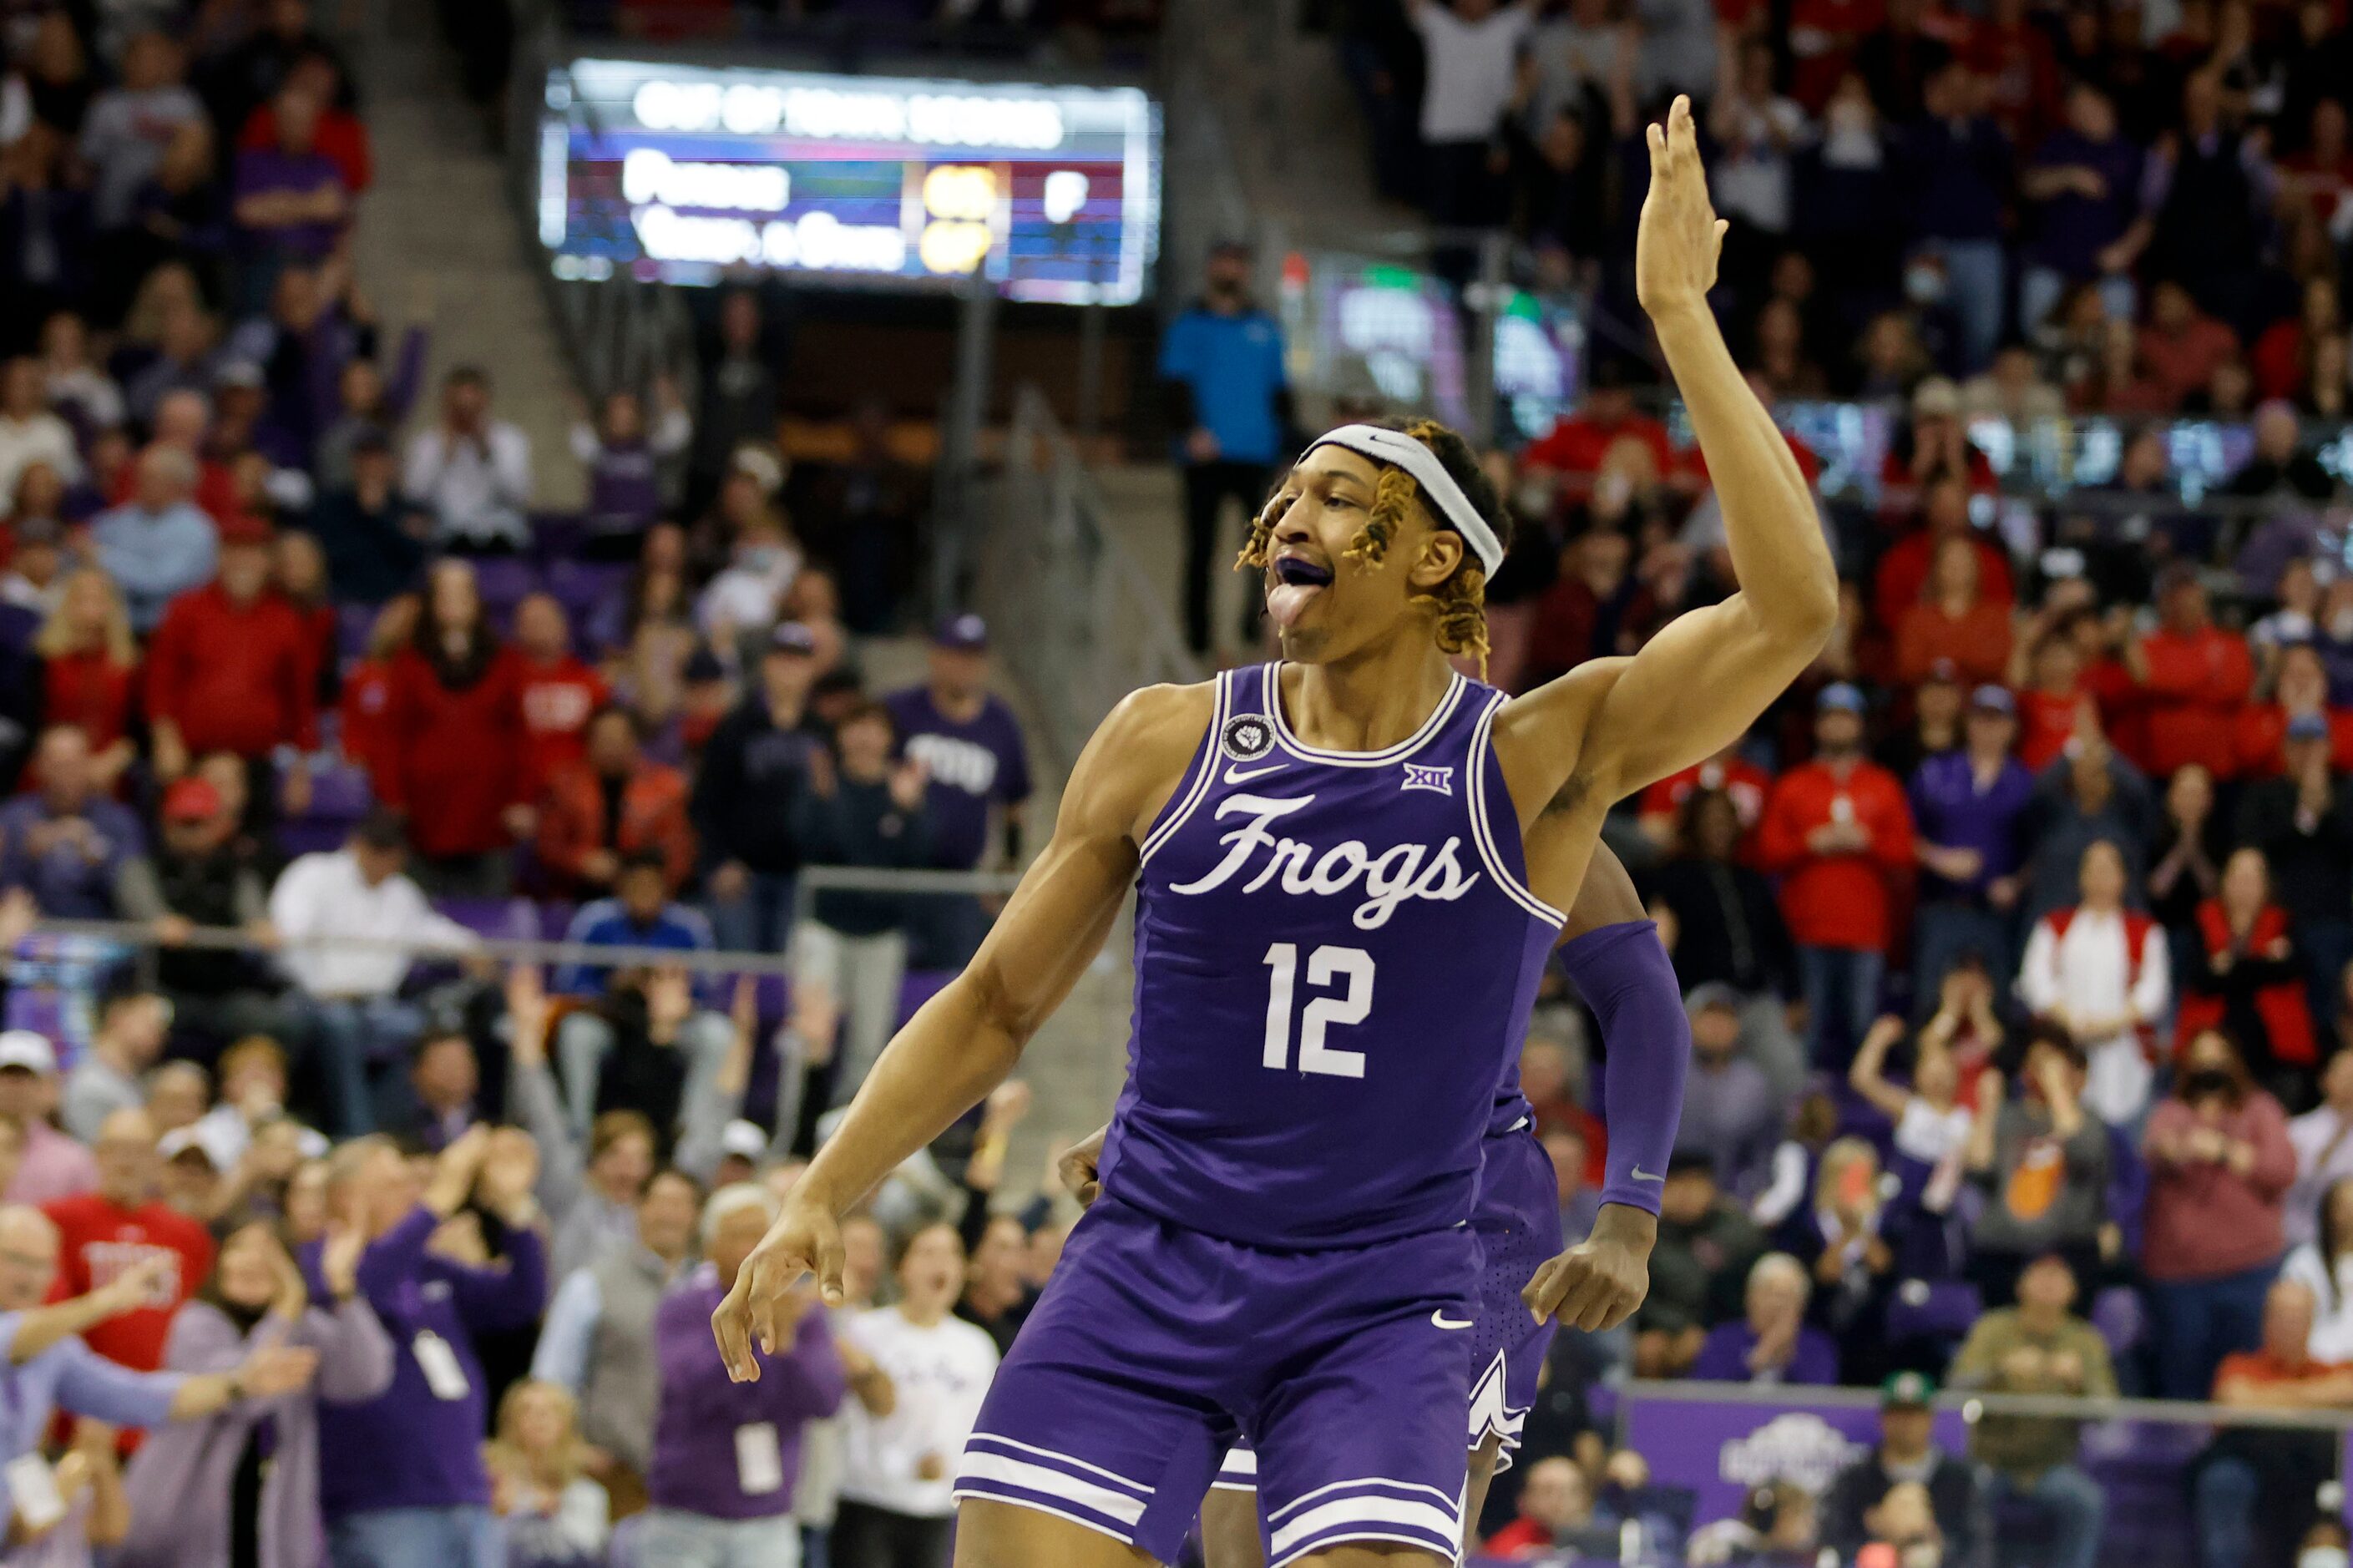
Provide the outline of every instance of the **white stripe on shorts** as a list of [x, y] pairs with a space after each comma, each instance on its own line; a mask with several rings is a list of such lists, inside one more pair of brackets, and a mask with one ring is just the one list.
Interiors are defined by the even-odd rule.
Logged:
[[1376, 1495], [1366, 1495], [1334, 1500], [1304, 1511], [1271, 1532], [1270, 1568], [1276, 1568], [1312, 1547], [1345, 1540], [1377, 1539], [1403, 1540], [1435, 1547], [1450, 1556], [1460, 1543], [1461, 1521], [1457, 1513], [1430, 1503]]
[[1254, 1450], [1247, 1447], [1238, 1447], [1228, 1451], [1212, 1483], [1212, 1489], [1255, 1490], [1257, 1486], [1257, 1467]]
[[958, 1485], [967, 1480], [995, 1481], [1058, 1498], [1085, 1507], [1133, 1528], [1142, 1518], [1147, 1502], [1048, 1467], [996, 1454], [966, 1448], [959, 1469]]

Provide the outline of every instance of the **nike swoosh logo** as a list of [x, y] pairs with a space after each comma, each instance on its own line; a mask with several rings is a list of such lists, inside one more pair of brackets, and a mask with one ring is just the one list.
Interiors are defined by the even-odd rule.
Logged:
[[1283, 764], [1279, 763], [1245, 771], [1237, 766], [1229, 767], [1225, 773], [1223, 782], [1228, 784], [1236, 784], [1248, 782], [1282, 770]]
[[1651, 1173], [1644, 1171], [1637, 1164], [1631, 1168], [1630, 1174], [1632, 1180], [1639, 1182], [1662, 1184], [1664, 1179], [1663, 1175]]
[[1443, 1330], [1456, 1331], [1468, 1330], [1474, 1326], [1472, 1320], [1450, 1321], [1441, 1309], [1433, 1311], [1430, 1321], [1436, 1326]]

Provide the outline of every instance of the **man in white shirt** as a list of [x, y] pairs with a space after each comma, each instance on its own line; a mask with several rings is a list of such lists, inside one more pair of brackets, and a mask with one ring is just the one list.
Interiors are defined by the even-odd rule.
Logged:
[[2088, 1057], [2088, 1082], [2082, 1098], [2085, 1108], [2112, 1126], [2135, 1127], [2147, 1109], [2154, 1076], [2144, 1036], [2162, 1018], [2169, 998], [2169, 961], [2165, 931], [2146, 916], [2123, 907], [2127, 871], [2116, 845], [2102, 838], [2085, 847], [2078, 875], [2083, 901], [2073, 909], [2055, 911], [2038, 921], [2029, 942], [2019, 981], [2019, 994], [2031, 1011], [2066, 1026]]
[[1503, 114], [1514, 94], [1521, 47], [1535, 22], [1535, 0], [1515, 0], [1503, 6], [1492, 0], [1409, 0], [1409, 19], [1426, 48], [1426, 82], [1419, 124], [1428, 156], [1426, 194], [1432, 219], [1442, 226], [1468, 226], [1499, 221], [1498, 181], [1489, 166], [1489, 154]]
[[[422, 1011], [397, 995], [417, 951], [465, 953], [478, 945], [474, 933], [435, 911], [417, 885], [403, 873], [406, 838], [397, 817], [378, 810], [361, 821], [343, 850], [301, 856], [281, 875], [269, 899], [269, 918], [280, 942], [280, 963], [296, 987], [291, 1001], [320, 1056], [328, 1089], [327, 1119], [339, 1137], [373, 1131], [376, 1120], [369, 1086], [370, 1065], [398, 1064], [424, 1030]], [[337, 939], [356, 939], [372, 945], [345, 945]]]
[[532, 500], [533, 486], [530, 440], [516, 426], [490, 416], [491, 385], [483, 371], [460, 365], [444, 379], [440, 421], [414, 437], [405, 460], [402, 488], [406, 499], [435, 519], [438, 543], [479, 550], [522, 549], [531, 542], [526, 510]]

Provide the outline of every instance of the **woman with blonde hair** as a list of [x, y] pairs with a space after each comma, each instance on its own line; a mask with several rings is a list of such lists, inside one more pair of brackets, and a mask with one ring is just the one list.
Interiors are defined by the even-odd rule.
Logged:
[[62, 584], [57, 603], [33, 640], [33, 649], [40, 660], [41, 728], [70, 723], [82, 731], [89, 743], [93, 772], [102, 790], [111, 794], [135, 752], [128, 733], [137, 668], [137, 652], [124, 603], [111, 578], [101, 570], [86, 566], [70, 572]]
[[484, 1463], [492, 1482], [492, 1510], [504, 1521], [508, 1568], [544, 1568], [604, 1563], [610, 1510], [606, 1490], [585, 1474], [589, 1447], [579, 1432], [576, 1404], [569, 1391], [552, 1382], [528, 1378], [512, 1385], [500, 1402], [495, 1436], [484, 1445]]

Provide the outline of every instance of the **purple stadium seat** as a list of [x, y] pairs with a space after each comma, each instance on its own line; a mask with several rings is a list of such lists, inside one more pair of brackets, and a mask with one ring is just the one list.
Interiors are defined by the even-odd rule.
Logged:
[[338, 640], [339, 654], [346, 662], [364, 658], [369, 636], [379, 612], [376, 606], [345, 604], [337, 607]]
[[1959, 1342], [1985, 1309], [1981, 1295], [1975, 1286], [1963, 1281], [1908, 1279], [1903, 1282], [1889, 1300], [1886, 1311], [1886, 1337], [1891, 1341], [1923, 1339]]
[[538, 574], [530, 563], [518, 558], [491, 556], [480, 559], [474, 563], [480, 593], [490, 617], [502, 627], [509, 623], [516, 605], [539, 587]]
[[2094, 1299], [2086, 1317], [2106, 1343], [2113, 1358], [2120, 1358], [2142, 1339], [2147, 1328], [2147, 1315], [2138, 1293], [2129, 1287], [2116, 1286], [2101, 1290]]
[[434, 900], [434, 906], [442, 915], [488, 939], [536, 941], [540, 932], [536, 908], [527, 900], [496, 897], [451, 897]]
[[595, 608], [613, 595], [628, 578], [630, 569], [627, 563], [586, 563], [560, 560], [552, 563], [546, 577], [547, 589], [563, 605], [577, 637], [583, 624]]
[[579, 908], [577, 904], [561, 900], [543, 902], [537, 909], [539, 933], [544, 941], [556, 942], [564, 939]]
[[371, 805], [374, 796], [366, 775], [361, 769], [337, 762], [317, 769], [312, 774], [312, 795], [308, 811], [279, 822], [276, 836], [281, 852], [289, 857], [338, 849]]

